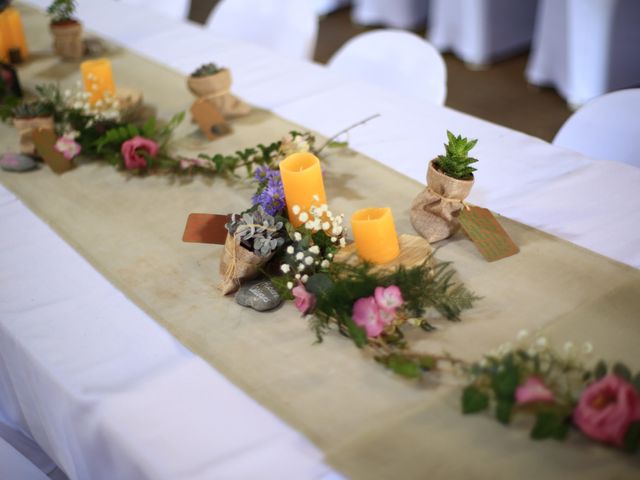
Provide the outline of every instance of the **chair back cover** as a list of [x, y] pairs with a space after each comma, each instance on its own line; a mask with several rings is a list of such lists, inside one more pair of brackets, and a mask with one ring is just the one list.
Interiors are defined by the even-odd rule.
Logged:
[[554, 138], [553, 144], [574, 150], [595, 158], [603, 160], [614, 160], [640, 167], [640, 121], [639, 117], [640, 107], [640, 88], [613, 92], [599, 97], [587, 103], [570, 117], [564, 124]]
[[315, 3], [303, 0], [221, 0], [211, 13], [206, 23], [208, 28], [220, 35], [229, 38], [261, 45], [270, 48], [290, 57], [301, 59], [312, 59], [314, 55], [318, 29], [318, 20]]
[[187, 18], [189, 14], [190, 0], [155, 0], [151, 1], [145, 0], [122, 0], [124, 4], [148, 8], [164, 15], [170, 18], [183, 20]]
[[369, 83], [406, 96], [423, 99], [435, 104], [443, 105], [446, 97], [446, 66], [440, 53], [427, 41], [412, 33], [396, 30], [380, 30], [361, 34], [347, 42], [332, 58], [328, 65], [330, 69], [346, 76]]
[[33, 480], [49, 480], [45, 474], [23, 456], [0, 436], [0, 479]]

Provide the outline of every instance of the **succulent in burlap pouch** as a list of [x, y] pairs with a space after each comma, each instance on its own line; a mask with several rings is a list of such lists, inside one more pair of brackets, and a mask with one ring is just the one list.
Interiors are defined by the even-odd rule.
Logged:
[[[248, 104], [231, 94], [230, 90], [232, 82], [231, 74], [228, 69], [218, 69], [212, 63], [201, 67], [187, 79], [187, 84], [190, 91], [199, 98], [203, 98], [212, 103], [225, 118], [230, 118], [242, 116], [248, 114], [251, 110]], [[207, 74], [208, 71], [215, 72], [211, 74]]]
[[14, 118], [14, 125], [20, 137], [20, 153], [31, 155], [36, 155], [36, 150], [33, 138], [33, 131], [39, 129], [54, 129], [54, 124], [53, 117], [36, 117], [32, 118]]
[[475, 180], [459, 180], [448, 176], [438, 170], [432, 160], [427, 173], [427, 187], [415, 197], [411, 207], [410, 219], [415, 230], [431, 243], [448, 238], [459, 228], [458, 216], [462, 208], [465, 208], [464, 200], [469, 194]]
[[243, 281], [249, 280], [255, 278], [258, 274], [262, 266], [270, 260], [273, 255], [264, 256], [260, 256], [242, 246], [238, 237], [228, 234], [225, 243], [223, 252], [220, 263], [219, 272], [222, 278], [219, 288], [224, 295], [236, 292]]

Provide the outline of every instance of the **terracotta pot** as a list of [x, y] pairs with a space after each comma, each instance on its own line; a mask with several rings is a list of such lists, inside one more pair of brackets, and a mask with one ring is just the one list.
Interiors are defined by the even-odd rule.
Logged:
[[417, 195], [412, 204], [411, 211], [411, 221], [415, 230], [430, 242], [435, 242], [450, 237], [460, 227], [457, 218], [463, 206], [462, 201], [467, 198], [474, 184], [474, 179], [468, 180], [461, 180], [450, 177], [438, 170], [435, 166], [435, 160], [431, 160], [427, 174], [427, 188]]
[[82, 38], [82, 25], [76, 21], [70, 21], [62, 23], [56, 24], [51, 23], [50, 28], [54, 38], [53, 48], [56, 54], [63, 58], [70, 59], [77, 59], [82, 58], [84, 51], [84, 44]]
[[36, 155], [36, 149], [33, 141], [33, 137], [32, 133], [34, 129], [44, 128], [54, 130], [54, 124], [53, 117], [47, 117], [21, 118], [14, 118], [14, 125], [16, 128], [20, 137], [20, 153], [31, 155]]

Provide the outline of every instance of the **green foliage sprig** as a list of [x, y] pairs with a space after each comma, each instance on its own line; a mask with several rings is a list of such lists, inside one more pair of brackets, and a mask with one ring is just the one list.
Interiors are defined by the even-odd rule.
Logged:
[[469, 180], [473, 179], [473, 172], [477, 170], [470, 165], [475, 163], [479, 160], [468, 156], [471, 149], [477, 144], [477, 139], [469, 140], [460, 136], [456, 136], [448, 130], [447, 135], [449, 142], [445, 146], [445, 155], [438, 156], [435, 162], [437, 167], [445, 174], [453, 178], [463, 180]]
[[54, 0], [47, 8], [47, 13], [51, 18], [53, 23], [55, 24], [74, 20], [74, 16], [77, 4], [76, 0]]

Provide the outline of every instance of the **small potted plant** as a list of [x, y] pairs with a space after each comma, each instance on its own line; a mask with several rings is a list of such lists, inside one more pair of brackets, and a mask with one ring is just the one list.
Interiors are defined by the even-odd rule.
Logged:
[[208, 63], [202, 65], [198, 68], [188, 77], [187, 84], [190, 91], [195, 95], [201, 99], [205, 99], [215, 105], [225, 118], [230, 118], [245, 115], [250, 112], [250, 107], [245, 103], [231, 94], [230, 90], [232, 82], [231, 73], [229, 69], [220, 67], [213, 63]]
[[33, 102], [23, 103], [16, 106], [13, 111], [13, 122], [20, 136], [20, 152], [24, 154], [32, 155], [36, 154], [32, 133], [34, 129], [54, 129], [54, 125], [53, 112], [50, 104], [38, 100]]
[[51, 18], [50, 28], [54, 38], [54, 50], [60, 57], [68, 59], [78, 59], [82, 57], [84, 53], [84, 46], [82, 38], [82, 26], [78, 20], [74, 18], [76, 6], [76, 0], [54, 0], [47, 9], [47, 13]]
[[222, 282], [219, 288], [225, 295], [236, 291], [240, 286], [241, 282], [255, 277], [259, 272], [260, 267], [270, 260], [277, 249], [284, 244], [284, 224], [265, 212], [261, 205], [254, 209], [240, 214], [233, 214], [230, 220], [226, 225], [228, 232], [220, 264], [219, 272], [222, 277]]
[[459, 226], [457, 217], [464, 206], [464, 201], [469, 194], [474, 183], [474, 174], [475, 168], [471, 165], [478, 160], [469, 156], [470, 150], [476, 145], [477, 141], [453, 135], [450, 131], [447, 131], [448, 142], [445, 146], [445, 154], [439, 156], [430, 162], [427, 174], [427, 187], [414, 199], [411, 209], [411, 221], [416, 231], [430, 242], [435, 242], [447, 238], [453, 234]]

